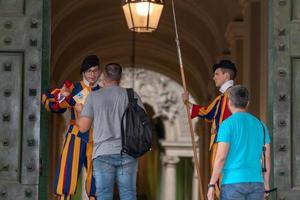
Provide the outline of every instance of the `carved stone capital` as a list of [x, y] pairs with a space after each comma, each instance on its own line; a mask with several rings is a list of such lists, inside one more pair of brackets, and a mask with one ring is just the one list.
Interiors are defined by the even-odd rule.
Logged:
[[239, 39], [243, 39], [244, 35], [244, 22], [242, 21], [233, 21], [228, 24], [226, 29], [225, 36], [230, 45], [232, 45], [235, 41]]
[[242, 9], [246, 9], [251, 1], [252, 0], [239, 0], [239, 2], [242, 7]]
[[261, 0], [239, 0], [239, 2], [242, 8], [242, 13], [245, 14], [245, 12], [248, 8], [250, 3], [252, 2], [256, 2]]
[[176, 156], [171, 156], [165, 155], [162, 157], [162, 161], [164, 165], [173, 165], [177, 164], [180, 160], [180, 158]]

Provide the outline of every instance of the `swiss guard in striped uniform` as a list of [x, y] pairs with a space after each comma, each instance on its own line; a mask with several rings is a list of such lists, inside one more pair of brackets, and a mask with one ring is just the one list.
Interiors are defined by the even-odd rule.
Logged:
[[59, 158], [54, 183], [54, 193], [58, 196], [60, 200], [70, 200], [75, 192], [79, 175], [82, 168], [84, 166], [87, 172], [86, 185], [86, 191], [90, 200], [96, 200], [95, 192], [95, 183], [92, 174], [92, 159], [93, 143], [92, 130], [89, 130], [89, 133], [80, 133], [77, 125], [76, 124], [76, 120], [78, 117], [78, 112], [82, 110], [85, 99], [89, 92], [100, 89], [98, 82], [101, 72], [99, 68], [99, 58], [95, 55], [91, 55], [86, 57], [83, 61], [79, 72], [82, 74], [83, 80], [74, 84], [66, 80], [61, 88], [53, 89], [42, 95], [42, 102], [48, 112], [49, 111], [55, 113], [63, 113], [68, 110], [70, 113], [70, 121], [61, 154]]
[[[220, 124], [231, 115], [231, 113], [227, 105], [228, 99], [227, 89], [234, 85], [234, 81], [237, 71], [235, 64], [228, 60], [222, 60], [218, 63], [213, 65], [213, 70], [214, 74], [213, 79], [215, 83], [216, 87], [218, 87], [221, 94], [214, 99], [212, 103], [208, 106], [203, 106], [191, 104], [191, 118], [199, 117], [200, 118], [205, 119], [205, 121], [212, 123], [211, 130], [210, 146], [211, 156], [211, 170], [213, 166], [217, 148], [217, 143], [215, 143], [217, 138], [217, 134]], [[189, 94], [187, 92], [183, 94], [183, 101], [188, 103], [188, 98]], [[219, 185], [216, 185], [216, 191], [217, 199], [219, 196]]]

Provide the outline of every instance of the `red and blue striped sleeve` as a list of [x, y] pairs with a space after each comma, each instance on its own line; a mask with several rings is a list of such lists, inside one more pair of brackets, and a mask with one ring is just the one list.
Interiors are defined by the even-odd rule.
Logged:
[[210, 122], [212, 122], [214, 118], [215, 114], [218, 109], [219, 105], [219, 101], [221, 100], [221, 96], [218, 96], [209, 106], [205, 106], [193, 105], [192, 107], [191, 114], [191, 118], [199, 117], [204, 119]]

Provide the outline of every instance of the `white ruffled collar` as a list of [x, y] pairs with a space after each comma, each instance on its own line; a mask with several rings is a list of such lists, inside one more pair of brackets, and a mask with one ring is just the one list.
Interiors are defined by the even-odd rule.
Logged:
[[224, 83], [223, 84], [220, 88], [219, 91], [223, 94], [224, 94], [226, 90], [234, 85], [234, 81], [233, 80], [229, 80]]

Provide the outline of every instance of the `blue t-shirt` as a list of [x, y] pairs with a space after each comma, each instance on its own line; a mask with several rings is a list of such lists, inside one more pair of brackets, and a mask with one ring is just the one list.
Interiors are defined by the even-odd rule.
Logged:
[[266, 126], [260, 122], [257, 118], [250, 114], [245, 112], [237, 112], [224, 121], [221, 125], [218, 132], [217, 142], [224, 142], [229, 144], [229, 148], [227, 156], [224, 167], [222, 173], [222, 184], [227, 184], [247, 182], [263, 182], [262, 169], [261, 158], [262, 154], [263, 142], [263, 125], [265, 129], [265, 143], [269, 145], [270, 141], [269, 134]]

